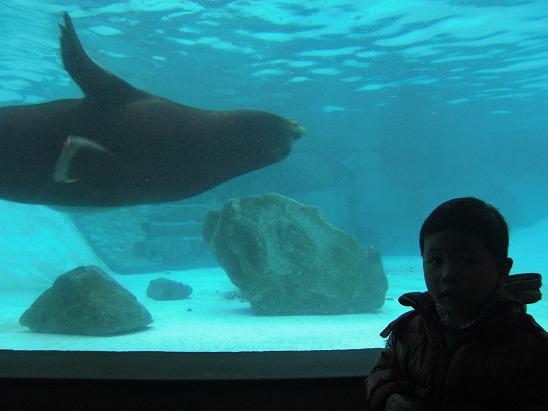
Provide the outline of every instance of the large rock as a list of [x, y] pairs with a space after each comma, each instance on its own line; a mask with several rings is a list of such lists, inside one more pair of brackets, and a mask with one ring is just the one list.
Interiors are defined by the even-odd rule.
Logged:
[[61, 275], [55, 281], [52, 286], [39, 296], [31, 306], [20, 318], [20, 324], [28, 327], [37, 332], [87, 335], [100, 336], [132, 332], [143, 328], [153, 321], [149, 312], [137, 301], [136, 297], [96, 266], [82, 266]]
[[209, 212], [205, 218], [203, 235], [211, 250], [234, 284], [241, 289], [244, 298], [248, 299], [254, 312], [263, 315], [298, 314], [335, 314], [369, 312], [378, 309], [383, 305], [387, 288], [387, 282], [379, 254], [374, 247], [362, 247], [353, 237], [333, 227], [327, 222], [318, 208], [304, 205], [281, 195], [272, 193], [264, 195], [232, 199], [226, 203], [222, 209]]

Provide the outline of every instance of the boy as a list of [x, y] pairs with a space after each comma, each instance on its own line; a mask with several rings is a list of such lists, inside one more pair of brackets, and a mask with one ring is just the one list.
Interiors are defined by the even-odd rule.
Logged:
[[548, 411], [548, 334], [526, 313], [525, 305], [540, 300], [540, 274], [509, 275], [513, 260], [508, 257], [508, 227], [502, 215], [492, 206], [476, 198], [467, 197], [450, 200], [435, 208], [424, 222], [419, 236], [425, 281], [428, 291], [403, 294], [398, 302], [414, 309], [395, 320], [380, 334], [384, 337], [389, 336], [386, 347], [367, 379], [367, 399], [370, 411], [485, 411], [489, 410]]

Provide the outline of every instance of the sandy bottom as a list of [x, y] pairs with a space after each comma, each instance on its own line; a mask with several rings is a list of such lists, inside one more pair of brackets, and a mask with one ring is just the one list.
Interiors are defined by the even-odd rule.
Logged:
[[[0, 294], [3, 309], [0, 313], [0, 349], [29, 350], [141, 351], [209, 352], [334, 350], [383, 347], [384, 341], [378, 334], [389, 322], [408, 309], [397, 302], [397, 297], [407, 291], [425, 291], [420, 258], [412, 256], [391, 256], [382, 258], [389, 282], [385, 305], [377, 313], [333, 316], [285, 316], [265, 317], [253, 315], [247, 302], [224, 299], [221, 293], [235, 289], [222, 269], [216, 268], [166, 273], [127, 276], [113, 275], [116, 280], [133, 293], [152, 315], [154, 321], [148, 329], [128, 335], [104, 337], [73, 336], [35, 333], [18, 324], [19, 317], [43, 290], [12, 291]], [[190, 284], [194, 289], [191, 299], [175, 301], [155, 301], [147, 297], [145, 291], [149, 281], [160, 276]], [[525, 258], [524, 254], [517, 261], [513, 273], [531, 271], [548, 272], [548, 257], [537, 255], [533, 258]], [[545, 329], [548, 325], [548, 304], [543, 300], [529, 307], [529, 311]]]

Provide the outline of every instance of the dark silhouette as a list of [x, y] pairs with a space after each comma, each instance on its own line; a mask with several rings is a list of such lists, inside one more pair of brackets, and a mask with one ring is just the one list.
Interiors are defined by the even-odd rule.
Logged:
[[65, 13], [61, 34], [61, 51], [64, 67], [85, 94], [85, 98], [57, 100], [45, 103], [0, 108], [0, 198], [18, 202], [73, 206], [118, 206], [179, 200], [200, 194], [227, 180], [281, 161], [289, 154], [294, 141], [302, 136], [303, 130], [297, 123], [269, 113], [255, 110], [211, 111], [185, 106], [138, 89], [103, 69], [88, 56], [78, 38], [69, 15]]
[[541, 274], [526, 274], [508, 275], [514, 261], [507, 255], [509, 241], [508, 228], [503, 216], [492, 206], [476, 198], [467, 197], [450, 200], [437, 207], [426, 219], [420, 231], [420, 246], [427, 292], [413, 292], [402, 295], [399, 299], [400, 304], [414, 308], [392, 322], [380, 335], [388, 338], [387, 345], [367, 379], [366, 386], [368, 404], [371, 411], [457, 411], [504, 410], [535, 411], [548, 410], [546, 374], [548, 369], [548, 334], [526, 311], [526, 305], [540, 300]]

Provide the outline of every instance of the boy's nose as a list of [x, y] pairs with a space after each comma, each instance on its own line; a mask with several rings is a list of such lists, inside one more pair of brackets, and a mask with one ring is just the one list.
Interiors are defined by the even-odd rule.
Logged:
[[455, 282], [459, 276], [460, 270], [460, 268], [457, 264], [453, 263], [446, 263], [443, 267], [442, 269], [441, 276], [442, 281], [447, 282]]

